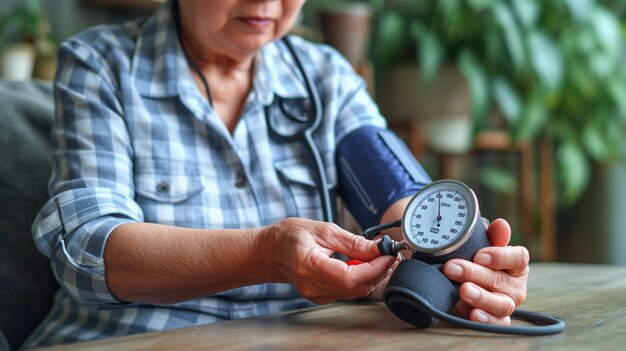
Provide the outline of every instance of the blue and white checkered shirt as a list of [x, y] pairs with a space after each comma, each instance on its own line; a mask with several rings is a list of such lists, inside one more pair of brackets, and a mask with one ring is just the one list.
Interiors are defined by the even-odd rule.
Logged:
[[[56, 121], [53, 128], [54, 166], [50, 187], [51, 197], [33, 224], [33, 235], [40, 251], [51, 258], [52, 269], [61, 285], [50, 314], [26, 343], [26, 347], [100, 338], [181, 327], [271, 313], [311, 305], [289, 284], [265, 284], [245, 287], [172, 305], [123, 304], [112, 295], [105, 283], [103, 253], [107, 237], [115, 227], [128, 222], [147, 222], [198, 228], [246, 228], [264, 226], [294, 216], [322, 219], [320, 200], [314, 184], [314, 175], [304, 143], [278, 143], [269, 137], [264, 111], [265, 106], [271, 105], [271, 117], [285, 129], [294, 127], [295, 123], [286, 122], [274, 99], [281, 96], [296, 111], [307, 111], [308, 98], [301, 75], [282, 42], [268, 43], [256, 58], [253, 86], [235, 130], [232, 135], [197, 89], [178, 41], [171, 10], [168, 3], [150, 17], [121, 25], [95, 27], [66, 41], [60, 49], [60, 67], [55, 81]], [[356, 75], [350, 65], [332, 49], [293, 37], [293, 42], [321, 97], [324, 115], [322, 124], [314, 136], [324, 162], [329, 184], [333, 186], [337, 180], [334, 156], [336, 143], [353, 130], [365, 125], [385, 126], [385, 121], [367, 93], [362, 79]]]

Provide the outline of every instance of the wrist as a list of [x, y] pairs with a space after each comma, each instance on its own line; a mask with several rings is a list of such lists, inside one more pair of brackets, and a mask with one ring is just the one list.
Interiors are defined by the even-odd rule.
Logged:
[[291, 260], [288, 256], [289, 250], [284, 248], [287, 243], [283, 229], [280, 222], [265, 227], [259, 228], [255, 236], [255, 242], [254, 246], [256, 249], [254, 256], [257, 261], [252, 263], [259, 269], [258, 273], [267, 276], [269, 282], [280, 282], [284, 283], [291, 282], [289, 269]]

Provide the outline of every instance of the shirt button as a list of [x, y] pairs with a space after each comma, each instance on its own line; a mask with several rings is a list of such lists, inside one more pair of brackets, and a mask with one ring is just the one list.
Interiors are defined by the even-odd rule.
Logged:
[[235, 186], [238, 188], [242, 188], [246, 186], [247, 182], [247, 180], [244, 172], [242, 171], [238, 171], [236, 175]]
[[164, 181], [159, 182], [156, 187], [156, 190], [159, 194], [166, 195], [168, 194], [170, 190], [170, 186], [169, 183], [163, 180]]

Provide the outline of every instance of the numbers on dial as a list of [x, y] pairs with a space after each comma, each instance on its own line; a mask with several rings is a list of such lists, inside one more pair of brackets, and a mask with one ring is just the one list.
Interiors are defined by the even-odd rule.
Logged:
[[471, 223], [474, 214], [473, 209], [473, 195], [469, 189], [452, 183], [441, 183], [419, 192], [409, 203], [404, 218], [407, 223], [403, 223], [403, 230], [405, 234], [405, 238], [413, 247], [432, 251], [445, 248], [455, 243], [467, 230]]

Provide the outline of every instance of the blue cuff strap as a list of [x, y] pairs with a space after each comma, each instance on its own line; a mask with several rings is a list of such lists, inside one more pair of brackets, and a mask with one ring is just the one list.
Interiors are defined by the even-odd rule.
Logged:
[[373, 126], [365, 126], [354, 131], [345, 137], [338, 146], [337, 151], [338, 177], [339, 177], [338, 192], [351, 213], [363, 229], [380, 224], [380, 220], [384, 212], [395, 202], [405, 197], [413, 195], [425, 185], [431, 182], [430, 178], [405, 145], [392, 131]]

